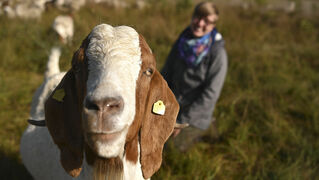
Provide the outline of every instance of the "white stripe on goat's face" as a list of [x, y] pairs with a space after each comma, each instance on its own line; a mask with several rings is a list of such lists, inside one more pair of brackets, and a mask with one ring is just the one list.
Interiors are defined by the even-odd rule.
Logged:
[[125, 138], [129, 127], [133, 122], [135, 114], [135, 101], [136, 84], [141, 66], [141, 52], [139, 44], [139, 35], [134, 29], [126, 26], [113, 27], [109, 25], [103, 24], [95, 27], [89, 36], [89, 44], [86, 53], [88, 60], [88, 69], [87, 92], [84, 102], [83, 125], [85, 138], [88, 144], [99, 156], [106, 157], [114, 157], [119, 155], [124, 149]]

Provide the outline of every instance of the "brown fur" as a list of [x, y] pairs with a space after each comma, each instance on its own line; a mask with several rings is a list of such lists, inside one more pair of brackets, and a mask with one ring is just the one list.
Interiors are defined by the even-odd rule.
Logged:
[[[83, 99], [86, 92], [86, 83], [88, 75], [87, 67], [88, 63], [85, 55], [85, 51], [88, 45], [87, 37], [83, 42], [79, 50], [74, 54], [72, 62], [72, 67], [67, 73], [59, 85], [46, 102], [45, 109], [46, 120], [49, 131], [54, 141], [59, 147], [61, 154], [60, 160], [63, 167], [71, 176], [75, 177], [80, 175], [83, 158], [83, 153], [85, 148], [86, 158], [87, 162], [94, 166], [96, 178], [108, 176], [111, 179], [123, 177], [123, 162], [118, 158], [112, 158], [108, 159], [97, 157], [85, 143], [83, 138], [82, 117]], [[178, 104], [173, 94], [168, 87], [167, 83], [156, 69], [156, 63], [155, 59], [143, 37], [140, 35], [140, 44], [142, 55], [142, 65], [137, 82], [136, 97], [136, 114], [133, 122], [129, 129], [126, 140], [125, 149], [126, 160], [136, 163], [138, 160], [138, 141], [141, 146], [140, 158], [144, 179], [150, 178], [159, 168], [161, 164], [163, 147], [165, 142], [173, 131], [174, 126], [179, 108]], [[152, 106], [158, 100], [162, 100], [167, 108], [164, 116], [152, 114]], [[51, 97], [56, 90], [63, 88], [66, 94], [62, 102], [57, 101]], [[153, 74], [146, 73], [150, 68]]]
[[94, 180], [103, 180], [107, 179], [118, 180], [122, 180], [123, 178], [124, 169], [122, 160], [118, 157], [112, 158], [104, 158], [96, 156], [96, 155], [87, 144], [85, 147], [86, 160], [89, 164], [93, 166], [93, 176]]
[[[160, 167], [162, 160], [162, 152], [164, 144], [173, 131], [179, 109], [179, 106], [173, 94], [169, 88], [166, 82], [156, 69], [156, 63], [155, 58], [151, 52], [149, 47], [142, 36], [140, 36], [140, 45], [142, 53], [142, 66], [137, 83], [136, 96], [136, 112], [135, 119], [129, 130], [127, 137], [127, 141], [129, 141], [131, 137], [137, 136], [137, 132], [140, 131], [141, 157], [140, 156], [143, 175], [145, 179], [150, 178]], [[158, 100], [162, 100], [166, 107], [165, 115], [161, 116], [152, 113], [152, 105]], [[126, 149], [126, 159], [136, 163], [138, 155], [136, 151], [137, 147], [136, 148]], [[149, 69], [153, 69], [153, 73], [151, 76], [147, 76], [145, 72]]]
[[[75, 52], [72, 61], [72, 68], [67, 73], [48, 99], [45, 104], [45, 118], [48, 129], [54, 141], [58, 146], [60, 150], [60, 160], [63, 167], [71, 176], [75, 177], [80, 174], [83, 160], [83, 134], [81, 125], [82, 103], [86, 89], [87, 69], [87, 63], [84, 51], [88, 44], [87, 38], [85, 39], [82, 44], [79, 50]], [[64, 88], [65, 96], [62, 102], [56, 101], [52, 97], [56, 90]]]
[[117, 180], [123, 180], [123, 164], [122, 160], [118, 157], [114, 158], [108, 158], [110, 159], [103, 158], [99, 158], [95, 160], [93, 177], [94, 177], [95, 180], [104, 180], [108, 179]]

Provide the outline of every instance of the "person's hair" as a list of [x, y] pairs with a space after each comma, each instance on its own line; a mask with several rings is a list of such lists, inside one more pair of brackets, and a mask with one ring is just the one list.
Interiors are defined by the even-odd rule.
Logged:
[[193, 17], [205, 17], [213, 14], [217, 16], [218, 18], [219, 12], [219, 11], [215, 4], [212, 2], [204, 1], [206, 2], [202, 2], [197, 5], [196, 6], [193, 13]]

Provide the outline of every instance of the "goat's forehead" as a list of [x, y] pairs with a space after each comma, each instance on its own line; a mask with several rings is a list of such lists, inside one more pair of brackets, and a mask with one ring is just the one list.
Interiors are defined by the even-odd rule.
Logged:
[[132, 28], [127, 26], [123, 26], [113, 27], [106, 24], [102, 24], [95, 27], [92, 31], [89, 36], [89, 44], [87, 49], [86, 54], [90, 60], [95, 61], [110, 61], [129, 60], [129, 63], [136, 63], [140, 64], [141, 59], [141, 51], [139, 43], [139, 36], [137, 32]]

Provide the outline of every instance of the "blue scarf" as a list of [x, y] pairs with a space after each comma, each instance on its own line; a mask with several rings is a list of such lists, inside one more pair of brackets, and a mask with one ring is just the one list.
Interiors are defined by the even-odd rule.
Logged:
[[180, 57], [184, 60], [189, 67], [193, 68], [197, 66], [202, 61], [205, 56], [209, 51], [210, 47], [214, 44], [215, 40], [215, 36], [217, 33], [217, 29], [215, 28], [209, 33], [208, 34], [198, 38], [195, 38], [192, 34], [191, 29], [188, 27], [181, 35], [178, 40], [178, 49]]

